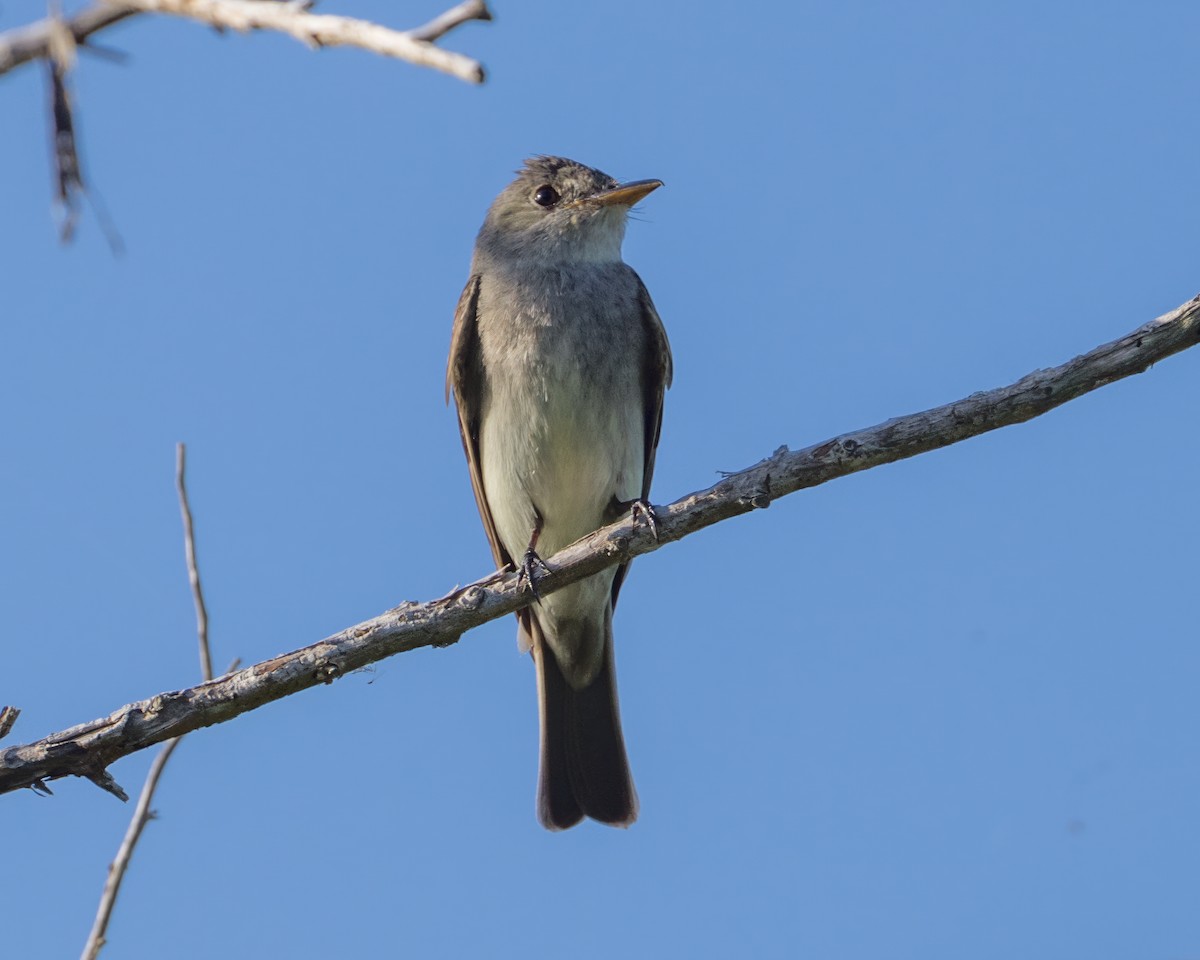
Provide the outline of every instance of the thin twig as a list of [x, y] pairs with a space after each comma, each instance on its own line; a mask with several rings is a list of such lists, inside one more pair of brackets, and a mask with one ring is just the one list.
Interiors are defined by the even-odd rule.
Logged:
[[146, 824], [153, 814], [150, 807], [159, 779], [168, 760], [176, 747], [183, 740], [181, 736], [167, 741], [152, 763], [124, 838], [109, 869], [108, 874], [94, 923], [81, 955], [81, 960], [95, 960], [106, 941], [106, 933], [120, 888], [137, 843]]
[[409, 35], [414, 39], [423, 42], [432, 43], [462, 24], [473, 20], [490, 21], [494, 18], [483, 0], [466, 0], [457, 6], [448, 10], [421, 27], [409, 31]]
[[[974, 394], [956, 402], [841, 435], [793, 453], [784, 447], [753, 467], [726, 477], [714, 486], [657, 509], [658, 537], [628, 517], [568, 546], [546, 561], [552, 572], [538, 580], [542, 596], [614, 565], [650, 552], [722, 520], [768, 506], [772, 499], [876, 466], [904, 459], [1009, 425], [1024, 422], [1097, 388], [1139, 372], [1200, 342], [1200, 297], [1126, 335], [1054, 368], [1034, 372], [1011, 385]], [[332, 680], [399, 652], [454, 643], [467, 630], [528, 605], [532, 599], [512, 573], [497, 572], [439, 599], [422, 604], [407, 603], [319, 642], [186, 690], [164, 693], [33, 743], [0, 750], [0, 792], [44, 785], [44, 780], [102, 770], [118, 758], [189, 731], [224, 721], [288, 695]]]
[[123, 243], [95, 188], [85, 182], [79, 155], [74, 104], [69, 82], [79, 44], [68, 23], [61, 18], [56, 3], [51, 6], [50, 26], [46, 60], [48, 81], [50, 89], [50, 116], [52, 127], [52, 150], [55, 173], [55, 199], [59, 217], [60, 241], [65, 244], [73, 239], [79, 216], [80, 200], [86, 197], [96, 213], [98, 221], [114, 256], [119, 256], [123, 251]]
[[176, 485], [184, 530], [185, 554], [189, 581], [195, 605], [201, 672], [205, 681], [213, 679], [212, 663], [208, 638], [208, 619], [197, 562], [192, 514], [187, 494], [185, 477], [186, 467], [186, 445], [177, 442], [176, 473]]
[[10, 706], [4, 706], [0, 708], [0, 739], [3, 739], [12, 729], [21, 712], [18, 708]]
[[[124, 838], [110, 867], [94, 923], [82, 953], [82, 960], [95, 960], [106, 941], [107, 928], [132, 855], [147, 822], [153, 815], [150, 806], [165, 765], [184, 736], [180, 735], [167, 741], [152, 763]], [[182, 517], [188, 575], [196, 609], [201, 671], [205, 681], [211, 680], [213, 675], [208, 639], [208, 622], [196, 558], [193, 521], [186, 490], [186, 449], [184, 443], [178, 443], [176, 453], [176, 485]], [[229, 671], [236, 668], [236, 659]]]
[[60, 239], [65, 244], [73, 238], [79, 211], [79, 198], [86, 193], [77, 148], [72, 102], [68, 85], [68, 77], [74, 65], [77, 45], [73, 34], [61, 18], [57, 3], [53, 3], [49, 20], [52, 24], [46, 60], [50, 90], [53, 154], [55, 173], [56, 198], [60, 215]]

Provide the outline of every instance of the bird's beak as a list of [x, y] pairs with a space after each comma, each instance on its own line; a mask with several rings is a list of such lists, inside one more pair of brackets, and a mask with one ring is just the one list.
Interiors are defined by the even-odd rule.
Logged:
[[585, 204], [592, 204], [605, 206], [616, 205], [632, 206], [653, 191], [663, 185], [662, 181], [655, 179], [649, 179], [629, 182], [608, 190], [597, 193], [581, 199], [576, 203]]

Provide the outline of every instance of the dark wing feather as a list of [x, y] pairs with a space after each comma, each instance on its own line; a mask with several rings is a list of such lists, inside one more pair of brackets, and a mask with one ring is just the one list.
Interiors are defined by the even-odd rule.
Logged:
[[458, 416], [461, 438], [469, 467], [472, 486], [479, 512], [498, 568], [511, 565], [511, 559], [499, 541], [483, 487], [479, 447], [479, 440], [482, 400], [483, 372], [479, 354], [479, 342], [477, 326], [477, 307], [481, 277], [476, 274], [469, 279], [460, 297], [456, 310], [447, 370], [446, 387], [447, 402], [453, 396]]
[[[642, 497], [648, 501], [654, 468], [656, 452], [661, 430], [664, 395], [672, 382], [673, 366], [669, 343], [664, 326], [646, 287], [639, 277], [634, 273], [638, 288], [638, 309], [643, 325], [647, 345], [642, 368], [642, 378], [645, 450]], [[619, 565], [613, 582], [612, 595], [614, 605], [630, 564]]]
[[642, 498], [649, 498], [657, 446], [660, 438], [665, 390], [672, 384], [673, 366], [669, 343], [664, 326], [645, 286], [638, 277], [639, 307], [646, 334], [648, 347], [643, 366], [644, 424], [645, 453]]

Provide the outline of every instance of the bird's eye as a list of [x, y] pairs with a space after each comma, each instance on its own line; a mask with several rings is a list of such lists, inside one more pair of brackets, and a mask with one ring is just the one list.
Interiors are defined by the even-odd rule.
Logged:
[[536, 190], [533, 197], [535, 203], [544, 207], [549, 207], [558, 202], [560, 196], [556, 190], [550, 185], [543, 185]]

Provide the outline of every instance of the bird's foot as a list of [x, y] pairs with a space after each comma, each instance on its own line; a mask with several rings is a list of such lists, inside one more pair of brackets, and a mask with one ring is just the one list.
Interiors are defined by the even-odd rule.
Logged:
[[541, 576], [551, 573], [550, 569], [531, 546], [525, 553], [517, 568], [518, 578], [517, 587], [519, 591], [528, 589], [535, 599], [540, 599], [537, 587], [537, 581]]
[[629, 503], [632, 521], [636, 530], [640, 517], [649, 528], [656, 542], [659, 540], [657, 516], [654, 508], [647, 499], [635, 499]]

